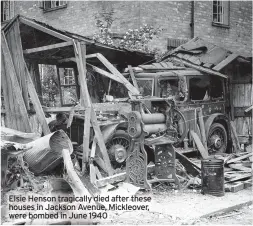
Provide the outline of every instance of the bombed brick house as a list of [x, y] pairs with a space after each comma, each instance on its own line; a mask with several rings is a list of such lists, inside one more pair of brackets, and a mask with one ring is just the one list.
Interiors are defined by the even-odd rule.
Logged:
[[[149, 191], [157, 188], [157, 182], [173, 189], [199, 189], [201, 183], [203, 195], [224, 196], [225, 191], [234, 192], [248, 188], [252, 182], [252, 113], [253, 105], [251, 41], [251, 14], [245, 12], [251, 8], [251, 3], [229, 2], [214, 1], [204, 2], [104, 2], [40, 1], [28, 2], [2, 1], [2, 22], [1, 43], [1, 117], [1, 165], [2, 185], [13, 190], [48, 193], [48, 187], [44, 181], [37, 181], [39, 174], [53, 185], [59, 184], [59, 192], [66, 185], [72, 190], [75, 197], [85, 197], [112, 192], [124, 193], [129, 187], [122, 188], [121, 181]], [[134, 29], [146, 23], [163, 29], [158, 38], [152, 41], [151, 46], [158, 46], [166, 53], [159, 59], [154, 60], [154, 55], [120, 46], [106, 45], [90, 38], [97, 31], [95, 13], [100, 12], [111, 12], [115, 19], [112, 27], [114, 38], [121, 40], [128, 28]], [[205, 177], [205, 167], [203, 163], [211, 164], [206, 169], [218, 169]], [[76, 224], [71, 221], [54, 221], [54, 224]], [[52, 180], [51, 175], [64, 174]], [[175, 192], [176, 199], [181, 197], [180, 193]], [[40, 224], [49, 224], [42, 221], [32, 222]], [[168, 209], [166, 202], [161, 209]], [[8, 159], [15, 156], [13, 163]], [[215, 184], [216, 189], [212, 189], [211, 185]], [[169, 183], [175, 183], [172, 188]]]
[[10, 20], [14, 15], [19, 14], [47, 23], [57, 28], [80, 34], [86, 36], [92, 36], [97, 30], [95, 16], [102, 11], [109, 12], [114, 11], [113, 16], [112, 31], [115, 35], [115, 38], [121, 38], [124, 33], [129, 29], [134, 29], [138, 28], [144, 24], [149, 24], [162, 30], [159, 36], [150, 44], [164, 51], [164, 50], [174, 48], [194, 37], [201, 37], [210, 42], [239, 53], [245, 56], [251, 56], [252, 48], [252, 36], [251, 32], [252, 22], [252, 1], [157, 1], [153, 2], [137, 1], [133, 2], [123, 1], [64, 1], [60, 0], [54, 1], [11, 1], [1, 1], [1, 21]]

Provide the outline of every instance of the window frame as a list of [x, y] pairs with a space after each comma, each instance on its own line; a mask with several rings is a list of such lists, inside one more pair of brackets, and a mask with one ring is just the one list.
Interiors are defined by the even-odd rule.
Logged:
[[[41, 7], [39, 8], [42, 8], [44, 13], [54, 11], [60, 9], [66, 8], [68, 6], [68, 2], [66, 1], [61, 0], [57, 0], [58, 1], [63, 3], [61, 5], [52, 7], [52, 3], [54, 2], [55, 4], [56, 0], [55, 0], [45, 1], [46, 0], [39, 2], [41, 3]], [[51, 6], [50, 7], [46, 7], [46, 2], [51, 2]]]
[[203, 99], [197, 100], [192, 99], [192, 93], [193, 87], [191, 85], [191, 80], [194, 79], [204, 79], [206, 76], [206, 78], [210, 78], [210, 76], [209, 75], [205, 75], [201, 76], [189, 76], [188, 81], [188, 97], [190, 102], [193, 103], [203, 103], [201, 102], [206, 103], [204, 102], [209, 103], [211, 102], [211, 98], [209, 94], [210, 90], [209, 92], [209, 88], [208, 87], [206, 91], [208, 91], [208, 96], [209, 96], [207, 100], [204, 100], [205, 95], [204, 94]]
[[[1, 6], [1, 23], [5, 22], [13, 18], [15, 14], [14, 11], [14, 1], [12, 0], [5, 0], [0, 2], [2, 3], [0, 4], [8, 4], [8, 7], [2, 8]], [[6, 15], [6, 17], [3, 21], [2, 19], [2, 15], [3, 16]], [[8, 12], [8, 13], [5, 12], [6, 8]]]
[[[62, 88], [71, 87], [75, 87], [75, 89], [77, 100], [78, 102], [78, 82], [77, 80], [75, 68], [69, 67], [57, 66], [57, 73], [59, 85], [60, 99], [61, 105], [62, 107], [67, 106], [73, 106], [73, 104], [64, 104], [64, 99], [63, 95]], [[73, 71], [73, 78], [75, 83], [73, 84], [65, 84], [65, 77], [63, 77], [63, 81], [64, 83], [61, 82], [60, 71], [60, 69], [72, 69]]]
[[178, 84], [179, 83], [179, 79], [178, 76], [170, 76], [172, 77], [168, 77], [164, 78], [164, 77], [158, 79], [158, 81], [157, 81], [159, 85], [158, 86], [158, 90], [159, 96], [160, 98], [161, 88], [161, 84], [159, 83], [166, 81], [173, 80], [177, 80]]
[[138, 80], [141, 81], [141, 80], [150, 81], [151, 79], [152, 83], [152, 92], [151, 96], [154, 96], [154, 91], [155, 79], [153, 78], [136, 78], [136, 80], [139, 87]]
[[[220, 1], [218, 1], [216, 0], [217, 4], [217, 12], [215, 14], [214, 12], [214, 0], [212, 2], [212, 25], [215, 26], [219, 27], [230, 28], [230, 2], [229, 0], [225, 1], [218, 0]], [[218, 15], [217, 16], [218, 18], [219, 12], [218, 14], [218, 2], [221, 3], [222, 11], [223, 11], [222, 16], [222, 22], [220, 22], [214, 21], [214, 14]], [[225, 15], [227, 18], [227, 24], [225, 21]], [[225, 2], [227, 3], [227, 6], [224, 5]]]

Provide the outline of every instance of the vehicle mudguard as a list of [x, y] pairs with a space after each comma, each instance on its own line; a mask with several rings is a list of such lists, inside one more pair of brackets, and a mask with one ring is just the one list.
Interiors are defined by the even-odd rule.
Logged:
[[206, 137], [208, 137], [208, 135], [211, 125], [215, 122], [220, 123], [224, 125], [227, 132], [228, 140], [228, 149], [229, 151], [232, 146], [231, 131], [231, 129], [228, 117], [221, 113], [217, 113], [213, 114], [206, 120], [205, 125], [205, 129]]
[[107, 143], [113, 136], [117, 130], [126, 130], [127, 128], [127, 122], [120, 122], [122, 123], [118, 123], [106, 125], [101, 128], [101, 132], [105, 143]]

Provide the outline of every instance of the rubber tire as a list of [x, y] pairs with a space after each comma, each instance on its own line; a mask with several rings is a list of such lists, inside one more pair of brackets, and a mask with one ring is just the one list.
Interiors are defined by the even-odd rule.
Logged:
[[129, 145], [131, 140], [131, 139], [127, 132], [123, 130], [117, 130], [110, 140], [107, 142], [109, 142], [116, 137], [121, 137], [127, 139], [129, 141]]
[[[112, 135], [111, 139], [108, 140], [106, 144], [106, 148], [108, 148], [107, 144], [109, 143], [115, 138], [120, 137], [118, 138], [123, 138], [129, 141], [129, 145], [128, 149], [130, 147], [130, 143], [131, 139], [127, 132], [123, 130], [117, 130], [113, 136]], [[113, 168], [117, 168], [122, 166], [122, 165], [124, 166], [126, 162], [125, 161], [121, 163], [117, 163], [117, 162], [111, 159], [111, 163], [114, 162]], [[127, 149], [126, 151], [128, 151]]]
[[227, 132], [223, 125], [219, 123], [213, 123], [210, 128], [208, 134], [207, 141], [207, 145], [209, 146], [208, 144], [210, 143], [209, 139], [210, 139], [209, 137], [216, 128], [218, 128], [222, 130], [223, 130], [224, 136], [224, 143], [221, 148], [211, 154], [218, 154], [225, 153], [227, 148], [228, 142]]
[[[127, 132], [123, 130], [117, 130], [113, 136], [108, 142], [110, 142], [113, 138], [118, 137], [123, 137], [129, 140], [129, 148], [131, 143], [131, 138]], [[154, 162], [154, 153], [153, 149], [145, 145], [144, 147], [146, 151], [147, 155], [147, 163], [152, 162], [150, 161]], [[126, 161], [122, 162], [125, 163], [125, 162]]]

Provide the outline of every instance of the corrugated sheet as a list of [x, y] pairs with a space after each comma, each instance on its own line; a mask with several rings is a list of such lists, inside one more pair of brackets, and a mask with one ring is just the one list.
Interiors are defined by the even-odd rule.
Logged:
[[[168, 52], [162, 59], [162, 63], [163, 61], [170, 57], [175, 57], [181, 59], [186, 62], [205, 68], [211, 69], [214, 71], [218, 71], [220, 70], [228, 64], [232, 62], [237, 57], [230, 57], [233, 53], [230, 51], [224, 48], [217, 46], [202, 39], [202, 38], [197, 37], [181, 45], [172, 51]], [[222, 67], [218, 66], [219, 67], [215, 67], [218, 65], [222, 65]]]

